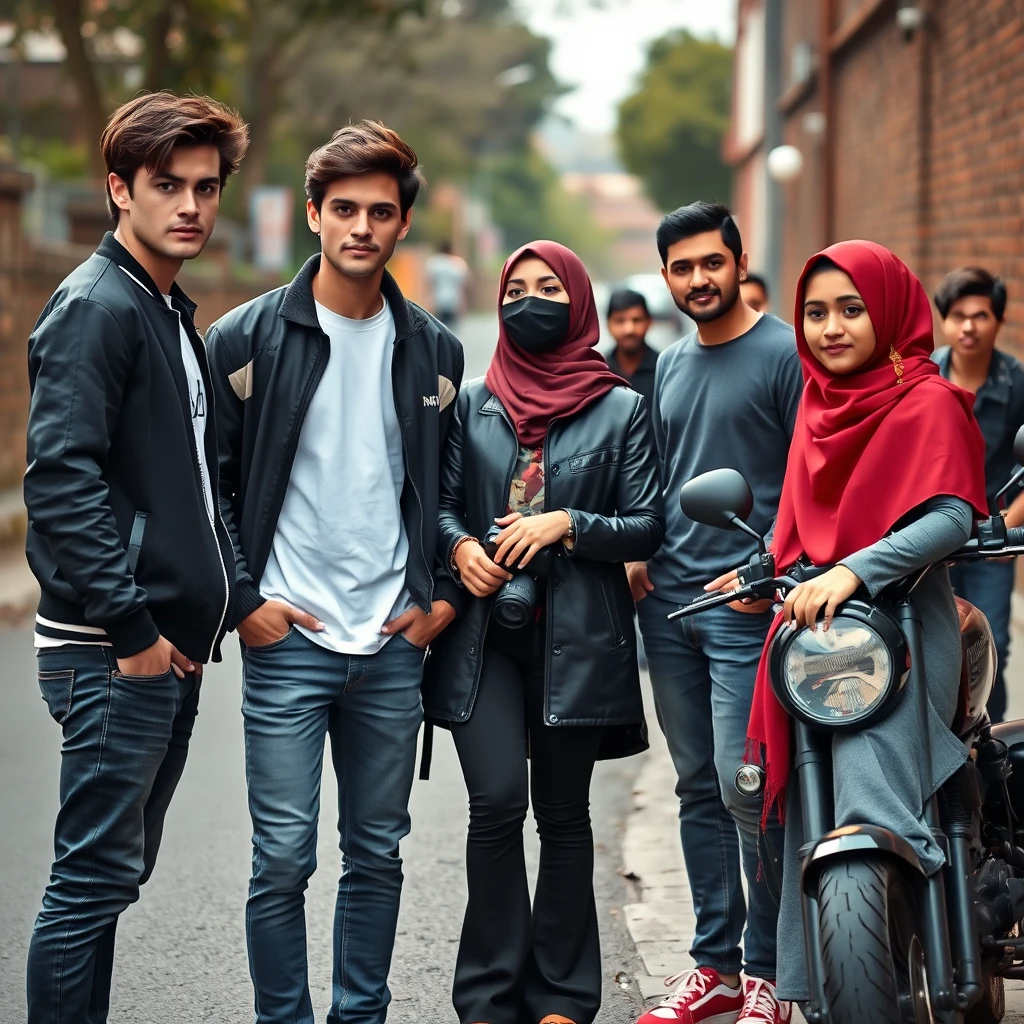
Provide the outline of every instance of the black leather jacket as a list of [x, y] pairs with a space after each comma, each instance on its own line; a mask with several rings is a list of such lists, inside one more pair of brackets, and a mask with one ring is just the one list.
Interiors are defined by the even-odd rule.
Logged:
[[[545, 591], [547, 645], [544, 720], [550, 726], [621, 726], [617, 743], [610, 736], [600, 756], [622, 756], [646, 748], [633, 616], [634, 608], [623, 563], [649, 559], [661, 545], [664, 529], [655, 442], [643, 398], [626, 387], [617, 387], [572, 418], [552, 421], [544, 446], [546, 509], [570, 509], [578, 531], [575, 546], [569, 554], [558, 546]], [[465, 534], [483, 538], [494, 518], [506, 512], [518, 445], [508, 413], [480, 380], [467, 383], [458, 397], [442, 467], [438, 548], [448, 558], [456, 541]], [[432, 644], [422, 691], [427, 718], [442, 723], [466, 722], [473, 711], [492, 599], [469, 598], [455, 622]]]

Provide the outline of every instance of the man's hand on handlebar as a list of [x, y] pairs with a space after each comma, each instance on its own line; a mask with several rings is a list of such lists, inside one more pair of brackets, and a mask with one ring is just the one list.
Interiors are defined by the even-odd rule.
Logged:
[[[709, 593], [717, 592], [722, 593], [728, 593], [738, 590], [741, 585], [737, 575], [740, 570], [736, 569], [722, 575], [705, 586], [704, 590]], [[761, 614], [770, 609], [772, 605], [772, 599], [756, 600], [752, 598], [744, 598], [736, 601], [729, 602], [728, 607], [735, 611], [750, 614]]]

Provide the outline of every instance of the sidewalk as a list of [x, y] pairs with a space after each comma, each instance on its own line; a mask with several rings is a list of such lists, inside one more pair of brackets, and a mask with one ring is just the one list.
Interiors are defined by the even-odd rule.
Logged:
[[[675, 774], [662, 732], [653, 713], [648, 715], [651, 746], [635, 786], [633, 810], [627, 822], [623, 846], [623, 873], [635, 886], [641, 901], [624, 907], [627, 925], [647, 973], [636, 978], [642, 996], [652, 1004], [667, 994], [664, 978], [695, 966], [688, 952], [694, 934], [695, 917], [679, 839], [678, 802], [674, 794]], [[1009, 694], [1008, 718], [1024, 717], [1024, 597], [1014, 593], [1012, 645], [1007, 671]], [[1024, 981], [1006, 981], [1007, 1000], [1012, 1010], [1024, 1002]], [[1006, 1021], [1021, 1019], [1009, 1014]]]

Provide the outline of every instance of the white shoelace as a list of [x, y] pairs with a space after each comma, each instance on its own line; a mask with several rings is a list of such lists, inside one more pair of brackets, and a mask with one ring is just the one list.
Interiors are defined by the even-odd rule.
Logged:
[[762, 979], [750, 979], [754, 986], [747, 991], [741, 1019], [754, 1016], [763, 1015], [763, 1019], [774, 1022], [777, 1016], [776, 1012], [779, 1005], [775, 992], [775, 988], [768, 982]]
[[661, 1005], [675, 1009], [682, 1008], [692, 996], [706, 994], [709, 984], [709, 979], [698, 970], [695, 969], [667, 977], [664, 983], [666, 988], [678, 985], [674, 992]]

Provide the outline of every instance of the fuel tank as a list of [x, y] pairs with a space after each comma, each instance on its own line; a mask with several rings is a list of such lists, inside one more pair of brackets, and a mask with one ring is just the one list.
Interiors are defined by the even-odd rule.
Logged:
[[960, 624], [962, 654], [958, 705], [952, 728], [962, 738], [969, 736], [979, 725], [992, 691], [996, 672], [997, 656], [991, 627], [983, 613], [973, 605], [958, 597], [956, 601]]

